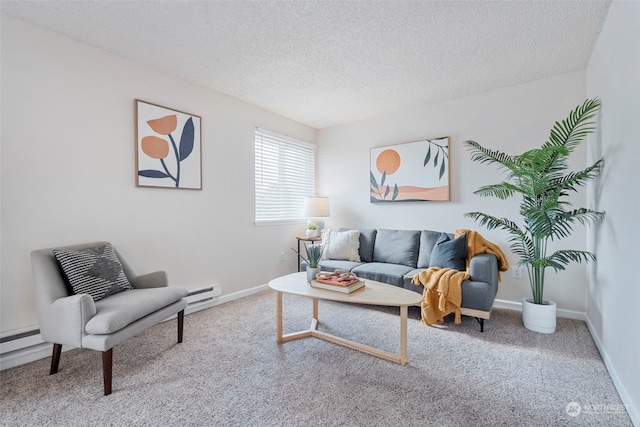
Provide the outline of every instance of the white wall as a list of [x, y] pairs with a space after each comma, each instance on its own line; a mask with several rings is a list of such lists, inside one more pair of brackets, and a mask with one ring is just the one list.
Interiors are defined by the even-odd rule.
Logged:
[[[192, 288], [220, 282], [226, 294], [260, 285], [295, 268], [294, 236], [304, 229], [303, 225], [254, 227], [253, 155], [254, 127], [258, 126], [315, 143], [316, 130], [145, 66], [3, 15], [2, 20], [2, 127], [1, 204], [2, 261], [0, 296], [2, 333], [37, 325], [30, 273], [30, 251], [39, 248], [99, 240], [110, 240], [140, 274], [164, 268], [168, 272], [171, 283]], [[135, 188], [134, 97], [202, 116], [203, 191]], [[290, 263], [280, 263], [280, 251], [287, 251]]]
[[623, 400], [630, 405], [629, 412], [636, 426], [640, 425], [640, 326], [640, 281], [637, 268], [638, 257], [640, 197], [640, 170], [638, 163], [640, 159], [640, 9], [640, 3], [613, 1], [604, 26], [591, 58], [587, 73], [587, 88], [589, 96], [601, 98], [602, 104], [598, 136], [590, 139], [589, 154], [594, 158], [604, 156], [605, 166], [600, 182], [593, 187], [592, 206], [607, 212], [606, 220], [592, 235], [592, 243], [599, 260], [590, 271], [587, 314], [589, 326]]
[[[502, 201], [480, 197], [472, 194], [479, 186], [499, 182], [503, 179], [496, 168], [470, 161], [470, 153], [463, 147], [462, 142], [471, 139], [491, 148], [515, 154], [537, 147], [546, 140], [555, 121], [565, 118], [573, 108], [584, 101], [586, 94], [585, 72], [576, 72], [527, 84], [484, 93], [465, 98], [337, 127], [320, 130], [318, 134], [319, 158], [319, 182], [321, 194], [331, 195], [332, 217], [325, 223], [331, 227], [361, 227], [415, 229], [427, 229], [452, 232], [458, 228], [472, 228], [502, 247], [508, 254], [511, 265], [516, 265], [516, 258], [510, 254], [506, 231], [487, 231], [463, 216], [466, 212], [478, 210], [496, 215], [517, 218], [517, 200]], [[369, 200], [369, 148], [413, 141], [450, 135], [450, 202], [430, 202], [371, 204]], [[575, 265], [559, 275], [548, 274], [545, 298], [556, 301], [559, 309], [584, 313], [586, 309], [586, 271], [584, 265]], [[513, 279], [510, 272], [503, 275], [497, 298], [519, 303], [523, 297], [531, 296], [527, 278]], [[562, 242], [564, 248], [581, 249], [586, 248], [586, 230], [578, 226], [573, 237]], [[586, 143], [573, 154], [577, 169], [586, 167]], [[586, 195], [584, 191], [574, 202], [581, 207], [586, 204]]]

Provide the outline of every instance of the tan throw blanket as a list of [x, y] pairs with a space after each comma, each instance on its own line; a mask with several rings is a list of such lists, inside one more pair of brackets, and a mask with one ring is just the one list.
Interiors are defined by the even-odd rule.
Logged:
[[510, 268], [506, 257], [499, 247], [483, 238], [480, 234], [474, 231], [459, 228], [455, 233], [456, 238], [467, 232], [467, 248], [466, 271], [460, 271], [448, 268], [432, 267], [425, 270], [414, 276], [412, 281], [415, 285], [424, 285], [423, 300], [421, 304], [422, 323], [430, 325], [443, 323], [444, 317], [451, 313], [455, 313], [455, 324], [461, 323], [460, 307], [462, 296], [462, 281], [470, 279], [469, 264], [472, 257], [482, 253], [494, 254], [497, 258], [499, 271], [506, 271]]
[[422, 323], [429, 325], [443, 323], [443, 318], [450, 313], [455, 313], [455, 323], [461, 323], [460, 307], [462, 296], [462, 290], [461, 286], [462, 282], [470, 277], [469, 273], [449, 268], [431, 267], [421, 272], [412, 279], [413, 284], [420, 284], [424, 285], [423, 300], [421, 304]]

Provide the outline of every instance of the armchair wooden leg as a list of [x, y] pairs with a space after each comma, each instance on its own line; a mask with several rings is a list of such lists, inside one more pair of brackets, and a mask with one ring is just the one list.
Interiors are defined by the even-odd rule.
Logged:
[[54, 342], [53, 347], [52, 359], [51, 362], [50, 375], [54, 374], [58, 372], [59, 363], [61, 354], [62, 345], [60, 344], [55, 344]]
[[112, 390], [112, 366], [113, 348], [102, 352], [103, 367], [104, 389], [104, 396], [111, 394]]
[[177, 313], [178, 327], [178, 343], [182, 343], [183, 341], [183, 335], [184, 315], [184, 310], [181, 311]]

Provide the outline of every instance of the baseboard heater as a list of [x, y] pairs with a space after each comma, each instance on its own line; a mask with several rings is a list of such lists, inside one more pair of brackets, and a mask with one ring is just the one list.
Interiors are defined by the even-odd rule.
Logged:
[[43, 342], [40, 335], [40, 331], [38, 327], [24, 330], [18, 332], [14, 332], [9, 335], [0, 337], [0, 354], [4, 354], [27, 347], [38, 344]]
[[204, 308], [208, 308], [211, 304], [213, 302], [222, 295], [221, 285], [217, 284], [212, 285], [190, 291], [187, 296], [188, 306], [185, 312], [193, 312]]

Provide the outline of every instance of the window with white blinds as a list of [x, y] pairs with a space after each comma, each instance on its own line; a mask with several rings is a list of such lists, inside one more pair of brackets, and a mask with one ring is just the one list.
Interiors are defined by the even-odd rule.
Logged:
[[256, 127], [255, 137], [255, 223], [262, 223], [297, 220], [302, 219], [304, 198], [314, 194], [315, 182], [315, 145], [297, 140], [262, 129]]

